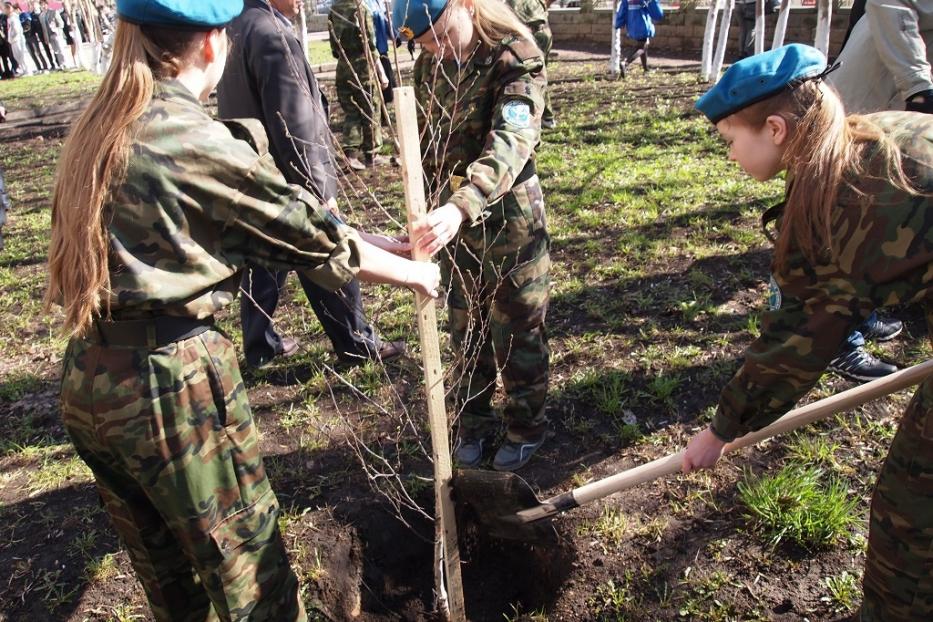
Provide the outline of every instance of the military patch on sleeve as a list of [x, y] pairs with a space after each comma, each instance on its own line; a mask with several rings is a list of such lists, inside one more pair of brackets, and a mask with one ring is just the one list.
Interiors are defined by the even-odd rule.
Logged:
[[775, 279], [773, 275], [770, 277], [769, 288], [769, 296], [768, 301], [770, 310], [780, 310], [782, 303], [782, 293], [780, 287]]
[[502, 109], [502, 114], [506, 123], [521, 129], [529, 127], [531, 120], [531, 112], [530, 107], [527, 103], [520, 101], [514, 100], [506, 103]]

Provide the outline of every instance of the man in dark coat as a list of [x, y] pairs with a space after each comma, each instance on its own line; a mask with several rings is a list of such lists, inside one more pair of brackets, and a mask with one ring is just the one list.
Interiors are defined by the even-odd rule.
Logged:
[[[289, 182], [304, 186], [323, 202], [336, 206], [336, 173], [328, 126], [327, 104], [289, 20], [298, 14], [301, 0], [246, 0], [243, 13], [228, 26], [231, 48], [223, 78], [218, 86], [218, 105], [220, 116], [227, 118], [255, 118], [263, 123], [270, 141], [270, 151], [278, 167]], [[389, 359], [404, 352], [404, 342], [382, 343], [363, 315], [359, 284], [355, 279], [336, 292], [329, 292], [299, 274], [301, 283], [314, 311], [331, 341], [338, 356], [348, 362], [376, 358]], [[271, 321], [287, 272], [272, 273], [262, 268], [253, 267], [244, 272], [242, 287], [244, 294], [241, 305], [245, 357], [248, 365], [261, 367], [277, 355], [290, 355], [298, 349], [294, 339], [277, 335]]]

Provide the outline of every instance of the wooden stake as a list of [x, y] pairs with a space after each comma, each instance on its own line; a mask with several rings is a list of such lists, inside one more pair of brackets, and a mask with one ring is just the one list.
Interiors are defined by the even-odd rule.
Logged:
[[734, 10], [735, 0], [726, 0], [722, 19], [720, 29], [718, 44], [712, 65], [710, 78], [713, 83], [718, 82], [720, 77], [725, 55], [726, 49], [728, 45], [728, 37], [730, 29], [733, 10]]
[[832, 10], [832, 4], [830, 0], [818, 0], [818, 15], [814, 46], [824, 54], [824, 56], [828, 56]]
[[766, 28], [765, 5], [765, 0], [756, 0], [756, 17], [754, 34], [755, 42], [755, 55], [764, 52], [765, 32]]
[[791, 0], [783, 0], [781, 5], [780, 12], [776, 25], [773, 37], [772, 46], [772, 50], [783, 46], [789, 14]]
[[713, 0], [708, 9], [704, 35], [701, 62], [701, 79], [705, 81], [709, 81], [711, 77], [711, 72], [713, 57], [713, 50], [715, 35], [717, 18], [724, 0]]
[[[425, 386], [432, 443], [436, 507], [435, 576], [439, 611], [450, 621], [459, 622], [466, 621], [457, 533], [451, 487], [452, 469], [444, 388], [438, 336], [435, 303], [432, 298], [416, 293], [417, 319], [425, 378]], [[410, 239], [415, 242], [411, 227], [415, 221], [426, 213], [426, 206], [415, 96], [411, 86], [393, 89]], [[430, 261], [421, 251], [414, 249], [413, 258], [420, 261]]]

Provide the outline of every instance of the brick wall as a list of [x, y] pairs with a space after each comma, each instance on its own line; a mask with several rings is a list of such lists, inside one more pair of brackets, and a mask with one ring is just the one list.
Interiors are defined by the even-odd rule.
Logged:
[[[589, 44], [603, 42], [609, 47], [611, 30], [614, 17], [610, 9], [597, 9], [589, 12], [578, 9], [564, 9], [552, 8], [548, 14], [555, 41], [570, 43], [576, 42]], [[697, 52], [702, 49], [707, 13], [707, 9], [681, 9], [666, 11], [664, 20], [656, 25], [657, 33], [651, 44], [656, 47], [679, 52]], [[789, 15], [785, 38], [785, 43], [798, 42], [813, 44], [817, 20], [816, 8], [792, 8]], [[837, 53], [848, 25], [849, 9], [839, 9], [833, 12], [830, 39], [830, 55]], [[736, 52], [740, 27], [737, 7], [732, 16], [728, 51]], [[766, 16], [766, 50], [770, 47], [777, 18], [776, 14]]]

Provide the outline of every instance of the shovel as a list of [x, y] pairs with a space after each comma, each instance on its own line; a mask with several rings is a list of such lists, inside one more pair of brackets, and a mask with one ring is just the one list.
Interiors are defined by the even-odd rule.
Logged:
[[[641, 484], [681, 471], [684, 450], [541, 501], [525, 481], [514, 473], [463, 469], [455, 471], [453, 483], [457, 501], [472, 510], [478, 523], [491, 535], [504, 539], [534, 541], [546, 540], [555, 532], [547, 520], [555, 515]], [[728, 443], [723, 453], [743, 448], [818, 420], [919, 383], [933, 373], [933, 359], [790, 411], [769, 426]]]

